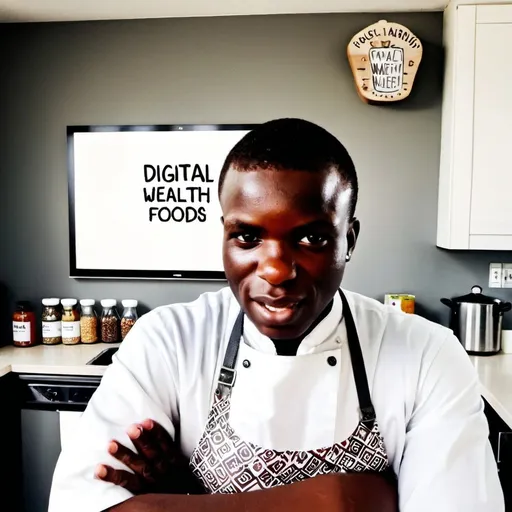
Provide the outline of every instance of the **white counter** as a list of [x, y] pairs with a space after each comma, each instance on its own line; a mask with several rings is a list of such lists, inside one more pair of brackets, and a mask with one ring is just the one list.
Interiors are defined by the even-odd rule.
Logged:
[[482, 385], [482, 395], [501, 418], [512, 430], [512, 354], [499, 354], [492, 356], [469, 356], [477, 371]]
[[53, 346], [39, 345], [32, 347], [20, 347], [8, 346], [0, 348], [0, 377], [10, 372], [21, 373], [51, 374], [60, 375], [101, 375], [105, 372], [106, 366], [87, 365], [87, 363], [105, 349], [119, 346], [119, 343], [98, 343], [92, 344], [65, 345], [61, 344]]

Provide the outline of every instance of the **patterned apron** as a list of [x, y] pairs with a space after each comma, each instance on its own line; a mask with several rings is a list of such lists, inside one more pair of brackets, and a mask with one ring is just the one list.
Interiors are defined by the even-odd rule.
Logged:
[[231, 391], [235, 383], [237, 354], [243, 331], [243, 312], [239, 313], [230, 337], [213, 402], [204, 432], [190, 460], [190, 468], [207, 493], [235, 493], [269, 488], [301, 481], [318, 475], [349, 472], [366, 472], [381, 473], [388, 477], [392, 471], [389, 466], [382, 436], [379, 431], [374, 408], [370, 396], [365, 367], [356, 327], [346, 298], [340, 290], [347, 333], [348, 342], [361, 415], [361, 419], [352, 435], [343, 442], [319, 449], [304, 451], [278, 451], [261, 447], [240, 438], [229, 423], [231, 396]]

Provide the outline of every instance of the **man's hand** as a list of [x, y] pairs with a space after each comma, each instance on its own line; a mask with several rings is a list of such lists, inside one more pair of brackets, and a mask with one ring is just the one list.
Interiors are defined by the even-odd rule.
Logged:
[[109, 443], [108, 452], [133, 472], [115, 469], [110, 466], [102, 464], [98, 465], [95, 472], [96, 478], [124, 487], [132, 493], [136, 495], [151, 493], [166, 493], [173, 494], [196, 493], [201, 492], [200, 485], [193, 476], [188, 466], [188, 462], [183, 456], [168, 433], [161, 425], [150, 419], [146, 419], [142, 423], [132, 425], [127, 432], [137, 451], [137, 454], [114, 439]]

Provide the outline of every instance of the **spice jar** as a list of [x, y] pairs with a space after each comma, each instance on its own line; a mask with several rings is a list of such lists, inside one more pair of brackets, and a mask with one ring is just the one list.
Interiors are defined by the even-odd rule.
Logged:
[[46, 298], [42, 300], [43, 307], [42, 316], [42, 340], [43, 344], [52, 345], [58, 344], [62, 342], [61, 319], [60, 300], [57, 298]]
[[28, 347], [36, 345], [36, 318], [31, 303], [27, 301], [18, 301], [16, 304], [16, 309], [12, 316], [13, 328], [13, 345], [20, 347]]
[[95, 299], [80, 299], [81, 311], [80, 326], [82, 343], [89, 344], [94, 343], [98, 341], [98, 320], [96, 312], [94, 308], [95, 303]]
[[138, 301], [131, 299], [122, 300], [122, 304], [124, 308], [121, 320], [121, 335], [123, 341], [126, 336], [136, 322], [138, 318], [137, 309]]
[[119, 328], [120, 318], [116, 306], [118, 302], [114, 299], [104, 299], [100, 301], [102, 306], [101, 323], [101, 341], [108, 343], [119, 341]]
[[62, 343], [68, 345], [74, 345], [80, 343], [80, 314], [76, 306], [78, 301], [75, 299], [69, 298], [67, 299], [62, 299], [61, 304], [63, 307], [61, 320], [62, 324]]

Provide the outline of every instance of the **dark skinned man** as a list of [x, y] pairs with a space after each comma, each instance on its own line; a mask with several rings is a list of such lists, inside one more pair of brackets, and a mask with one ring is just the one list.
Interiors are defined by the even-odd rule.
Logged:
[[340, 288], [347, 262], [352, 258], [360, 228], [355, 213], [359, 187], [353, 163], [343, 144], [321, 127], [298, 119], [280, 119], [263, 124], [246, 135], [228, 155], [218, 183], [224, 226], [223, 259], [229, 288], [201, 295], [194, 303], [163, 306], [142, 317], [127, 337], [82, 418], [74, 444], [62, 453], [54, 479], [50, 512], [148, 511], [155, 512], [314, 510], [318, 512], [414, 512], [503, 512], [503, 500], [492, 455], [476, 374], [460, 344], [448, 329]]

